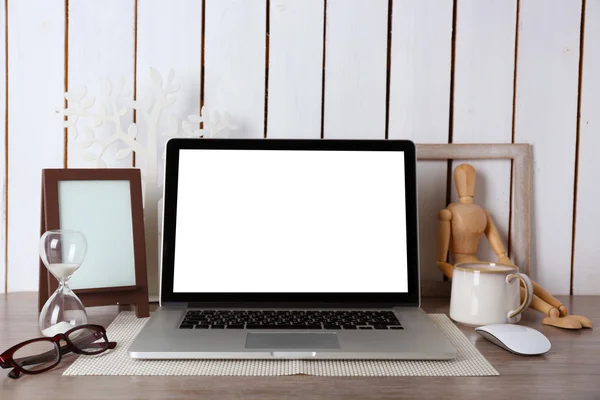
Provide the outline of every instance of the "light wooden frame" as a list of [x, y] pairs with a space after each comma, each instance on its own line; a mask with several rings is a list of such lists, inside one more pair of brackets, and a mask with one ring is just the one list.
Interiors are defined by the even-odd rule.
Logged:
[[530, 175], [531, 153], [531, 145], [527, 144], [417, 144], [417, 160], [421, 161], [432, 160], [452, 160], [456, 159], [473, 160], [512, 160], [513, 175], [512, 182], [513, 209], [511, 221], [512, 227], [510, 241], [510, 247], [513, 261], [523, 273], [530, 275], [531, 270], [530, 263], [530, 206], [531, 180]]

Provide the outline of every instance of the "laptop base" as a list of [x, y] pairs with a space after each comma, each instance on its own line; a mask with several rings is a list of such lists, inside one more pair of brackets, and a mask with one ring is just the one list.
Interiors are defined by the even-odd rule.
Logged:
[[179, 329], [179, 325], [186, 311], [184, 307], [161, 307], [156, 311], [129, 348], [129, 353], [132, 358], [143, 359], [333, 359], [367, 359], [438, 360], [451, 359], [456, 356], [456, 350], [442, 332], [420, 308], [393, 308], [394, 312], [402, 324], [404, 330], [311, 330], [301, 331], [279, 330], [257, 330]]

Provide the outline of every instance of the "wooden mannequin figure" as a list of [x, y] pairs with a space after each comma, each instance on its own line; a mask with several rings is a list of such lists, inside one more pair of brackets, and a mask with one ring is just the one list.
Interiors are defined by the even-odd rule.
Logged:
[[[475, 169], [470, 164], [461, 164], [454, 170], [454, 178], [460, 202], [449, 204], [447, 208], [440, 211], [438, 215], [438, 228], [436, 244], [436, 265], [451, 280], [454, 266], [448, 263], [448, 253], [449, 249], [454, 263], [465, 262], [479, 262], [476, 253], [481, 236], [485, 234], [498, 259], [498, 263], [513, 265], [503, 245], [497, 229], [488, 211], [473, 203], [476, 175]], [[548, 316], [542, 320], [544, 324], [570, 329], [578, 329], [591, 327], [592, 323], [588, 318], [576, 315], [568, 315], [567, 307], [554, 297], [544, 288], [532, 281], [534, 293], [530, 307]], [[524, 298], [524, 288], [521, 288], [521, 297]]]

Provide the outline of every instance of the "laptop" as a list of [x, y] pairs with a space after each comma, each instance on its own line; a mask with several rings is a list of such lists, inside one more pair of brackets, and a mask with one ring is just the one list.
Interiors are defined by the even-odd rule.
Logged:
[[160, 305], [128, 349], [130, 357], [141, 359], [450, 359], [456, 357], [456, 349], [420, 307], [415, 146], [411, 141], [390, 140], [183, 139], [175, 138], [167, 143], [165, 167]]

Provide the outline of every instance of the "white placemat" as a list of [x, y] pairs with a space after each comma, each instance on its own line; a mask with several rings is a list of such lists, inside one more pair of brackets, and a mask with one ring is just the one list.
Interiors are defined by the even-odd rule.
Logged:
[[495, 369], [460, 331], [445, 314], [429, 314], [431, 318], [442, 330], [458, 350], [457, 359], [446, 361], [417, 361], [345, 360], [170, 360], [136, 360], [129, 357], [127, 350], [148, 319], [138, 319], [133, 312], [121, 312], [107, 329], [108, 339], [118, 343], [117, 348], [106, 353], [96, 356], [81, 356], [62, 374], [72, 376], [97, 375], [153, 376], [197, 375], [214, 376], [276, 376], [301, 374], [321, 376], [492, 376], [499, 375]]

